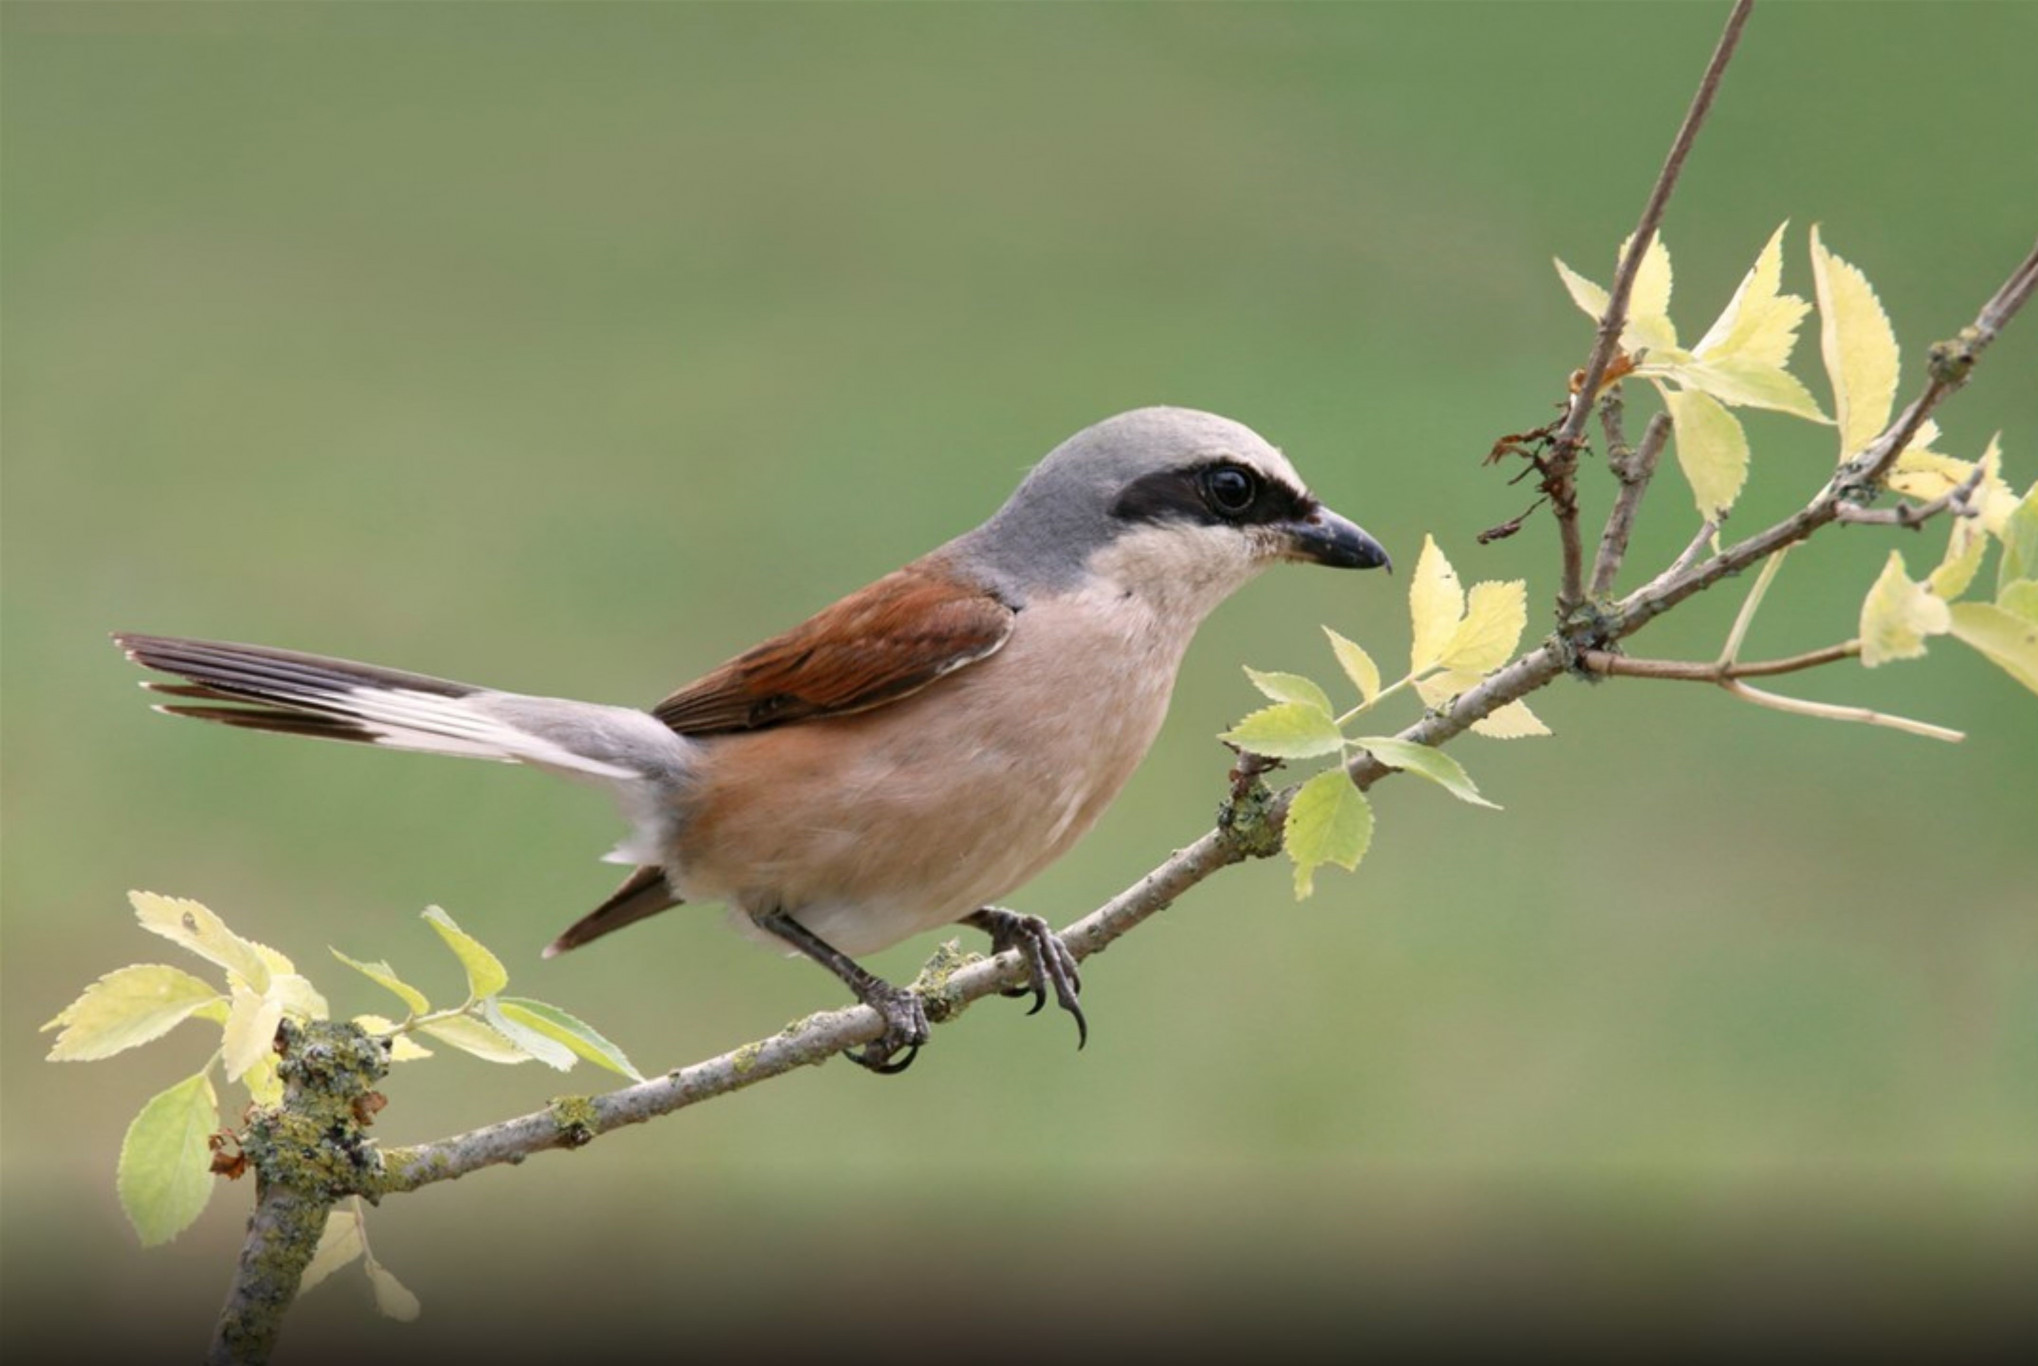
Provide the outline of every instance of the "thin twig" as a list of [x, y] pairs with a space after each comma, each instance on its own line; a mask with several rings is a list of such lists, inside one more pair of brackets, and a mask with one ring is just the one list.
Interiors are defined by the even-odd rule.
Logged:
[[1774, 694], [1733, 681], [1721, 685], [1727, 692], [1741, 700], [1796, 715], [1868, 725], [1896, 730], [1921, 737], [1956, 743], [1966, 739], [1963, 732], [1908, 718], [1877, 712], [1866, 708], [1822, 703]]
[[1610, 448], [1608, 464], [1622, 485], [1604, 528], [1589, 591], [1595, 600], [1609, 595], [1624, 561], [1637, 513], [1648, 489], [1673, 424], [1667, 412], [1659, 412], [1651, 418], [1639, 446], [1624, 460], [1616, 459]]
[[1963, 482], [1943, 495], [1923, 503], [1900, 502], [1896, 507], [1883, 509], [1867, 508], [1843, 502], [1836, 509], [1835, 520], [1844, 523], [1867, 525], [1889, 525], [1914, 530], [1941, 513], [1954, 508], [1962, 517], [1975, 515], [1972, 500], [1987, 475], [1986, 464], [1977, 461], [1975, 468]]
[[1577, 663], [1587, 671], [1601, 675], [1712, 683], [1719, 684], [1736, 679], [1771, 676], [1805, 670], [1859, 656], [1862, 642], [1857, 639], [1783, 658], [1756, 662], [1686, 661], [1630, 657], [1603, 650], [1580, 651]]

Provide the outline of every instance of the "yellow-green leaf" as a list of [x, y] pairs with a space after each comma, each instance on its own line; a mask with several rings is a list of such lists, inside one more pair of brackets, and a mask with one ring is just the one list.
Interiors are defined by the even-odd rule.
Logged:
[[1484, 674], [1498, 668], [1509, 659], [1526, 624], [1525, 581], [1481, 581], [1469, 590], [1465, 615], [1438, 660], [1449, 671]]
[[1286, 702], [1267, 707], [1246, 716], [1220, 738], [1245, 751], [1271, 758], [1308, 758], [1341, 751], [1344, 739], [1328, 709], [1308, 703]]
[[282, 1003], [271, 995], [252, 991], [240, 983], [234, 983], [230, 1013], [224, 1028], [222, 1046], [222, 1059], [228, 1081], [238, 1080], [264, 1054], [273, 1054], [276, 1036], [283, 1014]]
[[1553, 258], [1561, 280], [1576, 305], [1596, 322], [1603, 319], [1610, 302], [1610, 295], [1606, 289], [1577, 274], [1559, 258]]
[[134, 964], [103, 975], [42, 1029], [63, 1028], [47, 1056], [50, 1061], [99, 1060], [160, 1037], [203, 1007], [222, 999], [218, 991], [202, 980], [178, 968], [157, 964]]
[[391, 1063], [423, 1059], [432, 1056], [431, 1051], [416, 1042], [408, 1032], [399, 1032], [397, 1023], [384, 1016], [372, 1014], [354, 1016], [352, 1022], [370, 1034], [388, 1038], [390, 1043], [390, 1059]]
[[501, 1014], [510, 1021], [555, 1040], [591, 1062], [634, 1081], [644, 1081], [643, 1077], [620, 1049], [590, 1025], [558, 1007], [532, 999], [503, 997], [498, 1002]]
[[349, 1200], [344, 1207], [330, 1211], [318, 1245], [300, 1280], [297, 1294], [302, 1295], [333, 1274], [364, 1254], [365, 1236], [357, 1203]]
[[1546, 736], [1552, 733], [1523, 701], [1515, 700], [1497, 709], [1471, 726], [1473, 733], [1491, 738], [1506, 739]]
[[1796, 341], [1796, 331], [1811, 306], [1803, 297], [1781, 293], [1782, 241], [1787, 222], [1776, 229], [1723, 312], [1694, 349], [1695, 356], [1717, 363], [1725, 362], [1778, 372], [1787, 363]]
[[257, 993], [267, 990], [271, 971], [260, 946], [229, 930], [216, 914], [197, 901], [170, 897], [144, 891], [131, 891], [128, 896], [141, 925], [236, 975]]
[[1419, 672], [1436, 664], [1456, 631], [1465, 611], [1465, 597], [1456, 573], [1432, 536], [1426, 535], [1411, 581], [1409, 594], [1412, 628], [1411, 671]]
[[1978, 573], [1987, 545], [1987, 534], [1975, 518], [1952, 516], [1947, 549], [1941, 563], [1930, 574], [1927, 581], [1932, 592], [1944, 601], [1951, 602], [1965, 593]]
[[2029, 689], [2038, 692], [2038, 622], [1991, 603], [1963, 602], [1950, 607], [1950, 629], [1952, 634], [1984, 655]]
[[1481, 675], [1453, 671], [1433, 674], [1417, 680], [1414, 686], [1425, 705], [1434, 710], [1442, 711], [1448, 708], [1456, 697], [1476, 686], [1483, 680]]
[[511, 1018], [503, 1011], [497, 998], [488, 998], [482, 1004], [482, 1019], [512, 1044], [538, 1061], [557, 1070], [570, 1070], [576, 1058], [575, 1051], [548, 1035]]
[[1298, 789], [1288, 811], [1284, 827], [1284, 845], [1295, 866], [1295, 887], [1298, 900], [1312, 895], [1315, 869], [1329, 862], [1350, 871], [1358, 865], [1370, 843], [1374, 821], [1369, 803], [1341, 768], [1331, 768], [1313, 776]]
[[[1635, 276], [1629, 297], [1628, 316], [1622, 338], [1622, 346], [1630, 352], [1646, 350], [1654, 358], [1677, 347], [1675, 329], [1668, 315], [1673, 283], [1670, 255], [1659, 233], [1652, 236]], [[1632, 243], [1631, 236], [1621, 249], [1624, 257]]]
[[1381, 689], [1381, 679], [1378, 667], [1364, 649], [1335, 630], [1325, 626], [1323, 630], [1329, 638], [1334, 653], [1340, 666], [1359, 692], [1363, 702], [1369, 705], [1378, 697]]
[[495, 1029], [483, 1022], [468, 1016], [456, 1016], [417, 1026], [424, 1032], [450, 1045], [486, 1061], [509, 1065], [532, 1061], [532, 1055], [516, 1046]]
[[2038, 580], [2022, 579], [2005, 586], [1999, 594], [1996, 605], [2012, 615], [2031, 621], [2038, 622]]
[[1436, 748], [1391, 737], [1364, 737], [1356, 742], [1381, 762], [1391, 767], [1417, 774], [1437, 783], [1462, 801], [1498, 810], [1499, 806], [1482, 796], [1461, 765], [1451, 756]]
[[1662, 373], [1689, 388], [1703, 390], [1728, 405], [1771, 409], [1821, 423], [1832, 421], [1819, 408], [1814, 397], [1797, 378], [1785, 370], [1731, 357], [1674, 363], [1663, 367]]
[[417, 1297], [380, 1263], [370, 1258], [364, 1263], [372, 1286], [377, 1311], [384, 1316], [402, 1322], [411, 1322], [421, 1314], [421, 1305]]
[[144, 1246], [156, 1246], [174, 1237], [198, 1218], [217, 1181], [210, 1171], [209, 1138], [219, 1127], [216, 1099], [209, 1077], [202, 1071], [162, 1091], [147, 1102], [127, 1130], [120, 1153], [116, 1183], [120, 1202]]
[[385, 960], [359, 961], [333, 947], [330, 952], [340, 961], [366, 976], [400, 998], [413, 1015], [423, 1015], [430, 1012], [430, 1004], [424, 993], [401, 979]]
[[1261, 693], [1277, 702], [1292, 702], [1312, 706], [1329, 715], [1333, 709], [1330, 700], [1322, 687], [1307, 677], [1291, 673], [1259, 671], [1246, 666], [1245, 671], [1253, 684]]
[[2038, 578], [2038, 482], [2034, 484], [2004, 520], [1999, 534], [2003, 549], [1999, 564], [1998, 591], [2015, 581]]
[[271, 986], [266, 994], [279, 1003], [287, 1015], [304, 1020], [323, 1020], [329, 1017], [329, 1007], [325, 999], [304, 976], [290, 971], [272, 972]]
[[1947, 603], [1921, 584], [1910, 581], [1900, 552], [1892, 549], [1883, 570], [1865, 598], [1860, 617], [1861, 660], [1867, 668], [1897, 660], [1919, 657], [1926, 653], [1925, 641], [1928, 636], [1945, 633], [1951, 626]]
[[1894, 332], [1875, 292], [1862, 271], [1825, 249], [1816, 224], [1810, 231], [1811, 258], [1821, 319], [1821, 347], [1826, 368], [1833, 386], [1842, 460], [1859, 452], [1886, 428], [1890, 417], [1899, 373], [1900, 355]]
[[467, 975], [471, 1000], [479, 1000], [497, 994], [507, 985], [509, 979], [507, 970], [496, 956], [476, 939], [459, 928], [450, 915], [439, 906], [427, 907], [423, 915], [460, 961]]
[[1741, 423], [1718, 401], [1702, 391], [1666, 391], [1665, 401], [1672, 418], [1679, 463], [1692, 489], [1701, 516], [1709, 521], [1718, 521], [1734, 503], [1746, 479], [1749, 447]]
[[278, 1069], [279, 1057], [272, 1050], [258, 1055], [239, 1079], [241, 1085], [246, 1089], [252, 1102], [257, 1105], [276, 1105], [282, 1102], [284, 1089]]

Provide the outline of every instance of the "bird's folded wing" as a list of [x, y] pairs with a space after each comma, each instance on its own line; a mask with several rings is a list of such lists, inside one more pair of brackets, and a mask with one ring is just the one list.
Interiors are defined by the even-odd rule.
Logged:
[[658, 703], [652, 713], [677, 733], [693, 735], [754, 729], [871, 709], [914, 693], [943, 676], [996, 653], [1012, 632], [1016, 611], [989, 591], [960, 581], [925, 561], [902, 568], [829, 607], [795, 628], [744, 653]]

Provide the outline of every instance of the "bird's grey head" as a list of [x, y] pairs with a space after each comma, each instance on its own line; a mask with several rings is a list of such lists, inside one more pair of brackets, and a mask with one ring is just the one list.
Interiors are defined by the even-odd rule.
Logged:
[[975, 571], [1016, 602], [1038, 592], [1063, 592], [1099, 581], [1151, 600], [1181, 602], [1199, 618], [1265, 566], [1282, 559], [1368, 569], [1388, 563], [1384, 549], [1360, 528], [1317, 502], [1283, 454], [1248, 427], [1215, 414], [1185, 408], [1148, 407], [1120, 414], [1080, 431], [1049, 453], [1028, 475], [997, 515], [954, 545]]

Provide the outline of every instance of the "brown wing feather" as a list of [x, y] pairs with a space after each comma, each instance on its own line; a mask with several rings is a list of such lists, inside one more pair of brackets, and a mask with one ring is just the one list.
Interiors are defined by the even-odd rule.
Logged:
[[698, 734], [757, 729], [806, 719], [871, 709], [915, 692], [942, 676], [995, 653], [1010, 636], [1015, 610], [986, 590], [958, 582], [937, 563], [921, 561], [888, 575], [826, 609], [795, 628], [735, 658], [657, 704], [652, 713], [678, 733]]

